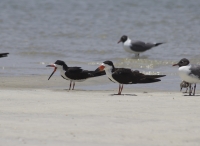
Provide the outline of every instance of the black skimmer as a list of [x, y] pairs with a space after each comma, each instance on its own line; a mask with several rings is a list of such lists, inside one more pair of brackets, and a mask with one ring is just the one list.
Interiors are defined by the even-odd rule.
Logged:
[[134, 71], [130, 69], [126, 68], [115, 68], [112, 62], [113, 61], [105, 61], [95, 70], [98, 71], [96, 72], [105, 70], [106, 74], [111, 81], [115, 83], [119, 83], [119, 88], [118, 95], [121, 95], [121, 93], [123, 89], [123, 84], [132, 84], [149, 83], [158, 82], [162, 80], [156, 78], [164, 77], [166, 75], [146, 75], [141, 73], [137, 70]]
[[123, 35], [118, 42], [118, 43], [122, 42], [124, 50], [130, 53], [134, 53], [136, 57], [139, 57], [139, 54], [144, 52], [152, 48], [160, 45], [164, 43], [163, 42], [157, 43], [147, 43], [140, 41], [131, 41], [130, 37], [129, 39], [128, 36], [124, 35]]
[[190, 83], [183, 81], [180, 83], [180, 91], [182, 91], [182, 88], [186, 88], [186, 91], [183, 93], [187, 93], [188, 88], [190, 84]]
[[175, 66], [179, 66], [179, 70], [178, 68], [180, 78], [184, 81], [189, 83], [189, 90], [190, 88], [189, 95], [193, 94], [192, 93], [191, 84], [194, 84], [194, 88], [193, 95], [195, 95], [196, 85], [196, 83], [200, 83], [200, 65], [190, 65], [190, 63], [188, 59], [184, 58], [182, 59], [178, 62], [179, 63], [172, 65]]
[[64, 61], [58, 60], [53, 64], [45, 66], [48, 67], [54, 67], [54, 72], [53, 70], [52, 74], [49, 76], [48, 81], [51, 77], [56, 71], [58, 68], [60, 71], [60, 73], [61, 77], [67, 80], [71, 80], [70, 81], [69, 91], [71, 89], [71, 85], [73, 82], [73, 86], [72, 90], [74, 90], [75, 82], [80, 82], [84, 81], [89, 78], [96, 77], [103, 75], [105, 75], [105, 72], [101, 72], [97, 73], [94, 71], [90, 71], [81, 69], [81, 67], [68, 67]]
[[8, 57], [6, 56], [10, 53], [0, 53], [0, 58], [4, 57]]

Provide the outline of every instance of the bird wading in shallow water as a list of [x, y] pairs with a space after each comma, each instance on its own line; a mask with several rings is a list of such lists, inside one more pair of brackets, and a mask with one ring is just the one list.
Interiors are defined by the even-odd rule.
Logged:
[[135, 84], [152, 83], [161, 81], [162, 80], [156, 78], [164, 77], [166, 75], [146, 75], [141, 73], [137, 70], [134, 71], [130, 69], [126, 68], [115, 68], [115, 67], [112, 61], [105, 61], [96, 69], [96, 73], [97, 72], [105, 70], [106, 74], [111, 81], [115, 83], [118, 83], [119, 85], [118, 95], [121, 95], [121, 93], [123, 89], [123, 84]]
[[194, 85], [193, 95], [195, 95], [196, 85], [196, 83], [200, 83], [200, 65], [190, 65], [190, 63], [188, 59], [184, 58], [182, 59], [177, 63], [172, 65], [175, 66], [179, 66], [178, 72], [181, 79], [184, 81], [189, 83], [189, 95], [193, 94], [192, 93], [192, 89], [191, 84], [195, 84]]
[[151, 49], [152, 48], [160, 45], [164, 43], [163, 42], [157, 43], [147, 43], [140, 41], [131, 41], [130, 37], [129, 39], [128, 36], [124, 35], [123, 35], [118, 42], [118, 43], [122, 42], [122, 43], [124, 50], [130, 53], [134, 53], [136, 57], [139, 57], [139, 54]]
[[71, 88], [73, 82], [73, 84], [72, 90], [74, 90], [75, 84], [75, 82], [81, 82], [86, 80], [87, 79], [96, 77], [100, 76], [105, 75], [105, 72], [100, 72], [96, 73], [95, 71], [90, 71], [81, 69], [81, 67], [68, 67], [64, 61], [58, 60], [53, 64], [48, 65], [45, 67], [54, 67], [54, 71], [52, 73], [49, 77], [48, 80], [50, 79], [52, 75], [56, 72], [57, 69], [61, 71], [60, 72], [61, 77], [65, 79], [70, 81], [69, 91]]

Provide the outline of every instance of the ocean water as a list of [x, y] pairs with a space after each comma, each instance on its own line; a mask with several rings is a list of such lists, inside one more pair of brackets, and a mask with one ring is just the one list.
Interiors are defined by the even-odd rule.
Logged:
[[[115, 66], [120, 67], [126, 67], [139, 70], [147, 74], [165, 74], [168, 76], [164, 78], [162, 84], [153, 84], [154, 88], [159, 88], [169, 90], [175, 90], [179, 88], [180, 79], [177, 74], [177, 68], [172, 66], [173, 63], [177, 62], [182, 58], [188, 58], [194, 64], [200, 64], [200, 45], [199, 41], [200, 35], [200, 1], [194, 0], [144, 0], [140, 1], [136, 0], [103, 0], [99, 1], [89, 0], [79, 0], [77, 1], [71, 0], [1, 0], [0, 5], [0, 47], [1, 52], [8, 52], [11, 54], [6, 58], [1, 58], [0, 67], [0, 76], [49, 75], [52, 70], [45, 67], [47, 64], [55, 62], [57, 60], [64, 60], [68, 66], [80, 66], [86, 69], [92, 70], [97, 68], [102, 61], [109, 60], [114, 62]], [[139, 59], [134, 58], [134, 55], [128, 53], [123, 50], [122, 45], [117, 43], [120, 38], [124, 34], [129, 36], [133, 40], [141, 40], [147, 42], [167, 42], [144, 53], [143, 53]], [[104, 79], [107, 80], [106, 76]]]

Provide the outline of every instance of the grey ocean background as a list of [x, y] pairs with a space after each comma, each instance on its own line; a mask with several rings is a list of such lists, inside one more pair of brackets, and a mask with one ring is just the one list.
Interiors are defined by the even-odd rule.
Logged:
[[[109, 60], [113, 61], [116, 66], [136, 69], [148, 74], [155, 73], [165, 74], [167, 75], [162, 82], [154, 84], [137, 86], [156, 88], [164, 90], [179, 90], [180, 79], [177, 75], [177, 67], [172, 67], [172, 64], [185, 57], [191, 60], [192, 64], [200, 64], [200, 8], [200, 0], [105, 0], [97, 1], [93, 0], [0, 0], [0, 48], [1, 52], [10, 52], [9, 57], [1, 59], [0, 66], [0, 76], [12, 76], [49, 75], [53, 70], [45, 67], [47, 64], [52, 63], [59, 59], [64, 61], [70, 66], [82, 66], [83, 68], [92, 70], [97, 68], [102, 61]], [[117, 43], [120, 38], [124, 34], [128, 35], [133, 40], [141, 40], [147, 42], [165, 42], [167, 43], [141, 54], [141, 59], [136, 59], [130, 54], [126, 52], [122, 49], [122, 45]], [[101, 77], [105, 82], [105, 86], [101, 85], [101, 89], [106, 89], [119, 86], [108, 81], [107, 77]], [[87, 89], [100, 89], [94, 85], [91, 87]], [[136, 85], [131, 85], [126, 87], [135, 89]], [[58, 71], [55, 75], [59, 76]]]

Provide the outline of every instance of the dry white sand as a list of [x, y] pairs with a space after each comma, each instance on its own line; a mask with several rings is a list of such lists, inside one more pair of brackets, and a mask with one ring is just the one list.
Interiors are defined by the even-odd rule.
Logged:
[[[42, 146], [47, 145], [56, 146], [54, 145], [63, 146], [69, 145], [72, 146], [120, 146], [163, 146], [200, 146], [200, 96], [184, 96], [179, 92], [155, 92], [149, 91], [146, 93], [139, 91], [134, 92], [129, 89], [124, 89], [124, 96], [112, 95], [117, 92], [117, 84], [116, 90], [104, 91], [82, 91], [84, 90], [69, 91], [61, 89], [52, 89], [53, 84], [47, 84], [40, 76], [38, 81], [33, 78], [19, 77], [14, 79], [6, 78], [1, 78], [0, 103], [0, 146], [16, 146], [27, 145], [29, 146], [38, 145]], [[30, 82], [31, 79], [35, 80]], [[38, 82], [40, 83], [37, 87]]]

